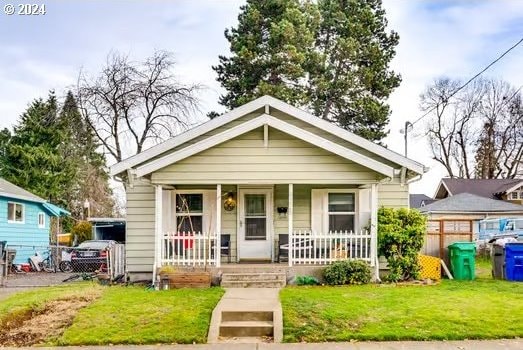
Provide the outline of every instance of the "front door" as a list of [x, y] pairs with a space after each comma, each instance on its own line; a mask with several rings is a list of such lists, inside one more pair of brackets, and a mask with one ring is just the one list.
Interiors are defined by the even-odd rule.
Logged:
[[272, 194], [273, 192], [271, 188], [261, 189], [247, 188], [243, 189], [239, 189], [239, 229], [238, 242], [239, 258], [245, 260], [271, 260], [272, 242]]

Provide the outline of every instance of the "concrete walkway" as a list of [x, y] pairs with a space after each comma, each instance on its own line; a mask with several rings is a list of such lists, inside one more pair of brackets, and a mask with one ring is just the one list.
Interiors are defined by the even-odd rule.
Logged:
[[[344, 343], [276, 344], [211, 344], [189, 345], [162, 345], [140, 346], [110, 346], [111, 350], [151, 350], [155, 349], [170, 350], [303, 350], [412, 350], [515, 350], [519, 350], [523, 349], [523, 340], [518, 339], [514, 340], [465, 341], [441, 341], [419, 342], [364, 342]], [[101, 350], [110, 348], [106, 346], [83, 346], [81, 347], [38, 347], [39, 350], [48, 350], [52, 349], [65, 350]], [[25, 347], [27, 348], [3, 348], [1, 349], [21, 350], [34, 350], [35, 348]]]
[[[273, 312], [274, 343], [282, 342], [283, 334], [282, 308], [279, 298], [279, 288], [226, 288], [225, 293], [213, 311], [208, 336], [208, 343], [228, 342], [229, 341], [220, 339], [219, 334], [220, 326], [222, 319], [222, 312], [255, 312], [266, 311]], [[244, 339], [245, 342], [254, 343], [257, 339]], [[237, 342], [243, 342], [239, 338]]]

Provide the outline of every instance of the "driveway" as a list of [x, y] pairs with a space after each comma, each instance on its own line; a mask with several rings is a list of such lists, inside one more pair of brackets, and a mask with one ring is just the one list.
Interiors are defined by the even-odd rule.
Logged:
[[59, 272], [55, 273], [39, 272], [29, 272], [31, 273], [9, 274], [5, 280], [3, 286], [0, 286], [0, 300], [10, 295], [17, 292], [26, 290], [37, 287], [60, 285], [64, 283], [62, 281], [71, 275], [71, 273], [67, 273]]

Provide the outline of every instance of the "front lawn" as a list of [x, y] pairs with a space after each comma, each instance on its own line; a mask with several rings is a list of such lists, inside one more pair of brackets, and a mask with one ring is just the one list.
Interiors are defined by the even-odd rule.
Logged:
[[416, 286], [371, 285], [338, 287], [292, 287], [283, 289], [280, 295], [283, 307], [284, 329], [284, 342], [315, 342], [361, 340], [439, 340], [512, 338], [523, 336], [523, 284], [489, 279], [484, 278], [473, 281], [443, 281], [438, 285]]
[[60, 345], [90, 345], [123, 344], [187, 343], [205, 343], [209, 326], [212, 311], [222, 296], [223, 290], [219, 288], [199, 289], [183, 289], [163, 291], [152, 291], [137, 287], [116, 287], [109, 287], [102, 297], [86, 308], [81, 310], [77, 315], [72, 326], [68, 328], [60, 339], [56, 343]]
[[199, 289], [184, 289], [161, 291], [153, 291], [140, 287], [132, 287], [118, 286], [104, 287], [94, 283], [80, 283], [70, 285], [42, 288], [14, 294], [0, 302], [0, 346], [61, 345], [83, 345], [179, 343], [205, 343], [212, 311], [222, 296], [223, 290], [219, 288]]

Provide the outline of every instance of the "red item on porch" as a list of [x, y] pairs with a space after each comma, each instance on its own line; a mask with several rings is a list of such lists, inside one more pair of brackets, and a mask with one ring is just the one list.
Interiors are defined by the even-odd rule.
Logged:
[[193, 234], [191, 233], [180, 233], [180, 232], [177, 234], [183, 238], [178, 239], [183, 242], [183, 245], [184, 249], [192, 249], [194, 245], [194, 241]]
[[30, 264], [25, 263], [20, 265], [20, 270], [24, 271], [25, 272], [29, 272], [31, 271], [31, 267]]

